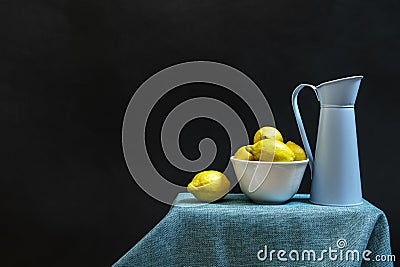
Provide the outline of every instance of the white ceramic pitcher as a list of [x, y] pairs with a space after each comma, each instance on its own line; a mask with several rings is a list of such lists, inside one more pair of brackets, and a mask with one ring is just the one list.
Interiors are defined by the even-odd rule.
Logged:
[[[312, 180], [310, 201], [316, 204], [339, 206], [345, 206], [358, 205], [362, 203], [362, 196], [359, 163], [356, 128], [354, 106], [362, 76], [353, 76], [323, 83], [317, 86], [306, 84], [299, 85], [294, 91], [292, 97], [292, 104], [297, 123], [309, 162]], [[299, 93], [305, 87], [309, 87], [313, 89], [320, 104], [320, 114], [316, 147], [315, 152], [315, 158], [313, 157], [302, 121], [297, 102], [297, 97]]]

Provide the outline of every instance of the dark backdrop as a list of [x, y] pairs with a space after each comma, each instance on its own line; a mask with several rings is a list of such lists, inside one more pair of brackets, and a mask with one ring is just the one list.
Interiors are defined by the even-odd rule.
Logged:
[[[296, 141], [300, 139], [290, 104], [291, 91], [301, 82], [317, 83], [358, 73], [364, 75], [356, 106], [360, 156], [364, 197], [386, 212], [391, 226], [393, 252], [399, 252], [399, 182], [398, 171], [399, 149], [398, 74], [400, 58], [400, 3], [396, 1], [221, 1], [166, 1], [42, 0], [38, 1], [2, 0], [0, 8], [0, 71], [1, 169], [0, 201], [1, 213], [1, 266], [98, 266], [111, 265], [150, 230], [167, 213], [169, 206], [160, 203], [145, 194], [133, 181], [125, 165], [121, 145], [121, 128], [125, 108], [136, 89], [152, 74], [174, 64], [194, 60], [209, 60], [228, 64], [248, 74], [262, 89], [274, 113], [277, 127], [287, 136]], [[221, 151], [214, 164], [222, 170], [227, 163], [227, 134], [215, 123], [199, 120], [187, 125], [182, 133], [181, 140], [184, 152], [189, 157], [198, 157], [197, 142], [204, 136], [213, 136]], [[218, 97], [236, 107], [243, 105], [219, 88], [210, 85], [194, 84], [177, 89], [159, 101], [155, 111], [162, 115], [170, 111], [173, 102], [199, 95], [209, 95]], [[311, 142], [315, 143], [318, 112], [318, 105], [312, 92], [306, 90], [300, 97], [305, 122]], [[187, 184], [193, 174], [180, 173], [161, 159], [157, 168]], [[251, 121], [250, 111], [243, 108], [244, 117], [249, 116], [248, 130], [253, 133], [257, 127]], [[299, 191], [309, 192], [309, 171]], [[160, 126], [159, 116], [155, 115], [150, 125], [155, 132]], [[161, 148], [152, 147], [154, 157], [160, 156]], [[205, 125], [214, 130], [204, 132]]]

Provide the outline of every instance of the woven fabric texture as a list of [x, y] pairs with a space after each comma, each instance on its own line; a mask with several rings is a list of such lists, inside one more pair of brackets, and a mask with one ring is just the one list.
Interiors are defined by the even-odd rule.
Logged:
[[[244, 194], [229, 194], [222, 200], [216, 203], [208, 204], [199, 203], [190, 193], [181, 193], [177, 197], [168, 214], [141, 240], [121, 258], [113, 266], [283, 266], [394, 266], [392, 261], [377, 262], [376, 257], [382, 258], [391, 254], [389, 228], [385, 213], [365, 200], [362, 205], [350, 207], [337, 207], [313, 205], [309, 201], [309, 195], [299, 194], [287, 203], [279, 205], [261, 205], [253, 203]], [[364, 254], [369, 261], [362, 258], [365, 249], [372, 252]], [[278, 258], [278, 250], [282, 250]]]

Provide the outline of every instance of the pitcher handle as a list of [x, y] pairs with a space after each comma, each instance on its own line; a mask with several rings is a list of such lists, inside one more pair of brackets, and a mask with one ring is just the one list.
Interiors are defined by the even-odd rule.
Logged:
[[293, 92], [292, 97], [292, 105], [294, 113], [303, 144], [304, 144], [305, 149], [309, 162], [311, 173], [313, 172], [313, 167], [314, 161], [313, 156], [308, 140], [303, 123], [302, 121], [300, 112], [298, 107], [297, 98], [300, 91], [305, 87], [311, 87], [314, 91], [317, 97], [317, 98], [319, 102], [318, 92], [317, 94], [317, 89], [315, 86], [308, 84], [299, 84], [301, 85], [297, 86]]

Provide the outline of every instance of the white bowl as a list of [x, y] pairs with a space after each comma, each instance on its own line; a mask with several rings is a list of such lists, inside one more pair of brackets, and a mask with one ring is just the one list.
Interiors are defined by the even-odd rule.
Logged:
[[299, 188], [306, 168], [309, 160], [286, 162], [271, 162], [253, 161], [241, 160], [230, 157], [231, 161], [233, 165], [235, 173], [242, 191], [246, 195], [255, 202], [264, 204], [275, 203], [275, 204], [282, 203], [292, 198]]

